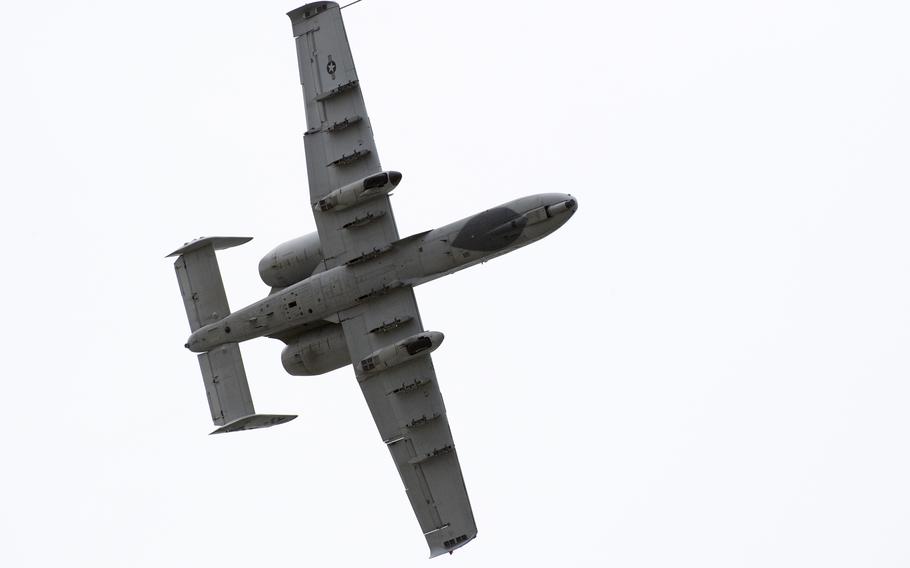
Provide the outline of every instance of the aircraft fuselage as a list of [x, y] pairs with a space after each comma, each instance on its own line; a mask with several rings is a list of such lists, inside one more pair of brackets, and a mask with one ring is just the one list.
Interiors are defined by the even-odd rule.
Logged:
[[365, 251], [362, 257], [313, 275], [232, 313], [219, 321], [200, 328], [189, 337], [186, 347], [192, 352], [205, 352], [223, 344], [240, 342], [263, 336], [287, 336], [323, 325], [325, 320], [336, 321], [340, 313], [398, 286], [415, 286], [449, 274], [514, 250], [546, 236], [564, 224], [577, 211], [577, 200], [568, 194], [549, 193], [524, 197], [436, 229], [399, 240], [383, 250]]

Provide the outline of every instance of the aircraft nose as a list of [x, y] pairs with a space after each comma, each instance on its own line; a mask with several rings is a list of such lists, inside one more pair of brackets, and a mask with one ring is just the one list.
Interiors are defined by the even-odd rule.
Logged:
[[573, 197], [569, 195], [564, 195], [565, 198], [547, 207], [548, 216], [553, 216], [568, 212], [573, 214], [577, 207], [577, 200]]

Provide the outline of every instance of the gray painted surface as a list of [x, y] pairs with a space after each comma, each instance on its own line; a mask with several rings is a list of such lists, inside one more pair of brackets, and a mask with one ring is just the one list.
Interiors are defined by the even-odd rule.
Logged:
[[452, 243], [455, 247], [467, 250], [478, 251], [496, 251], [507, 247], [519, 238], [526, 223], [521, 214], [506, 207], [498, 207], [475, 216], [468, 221], [458, 233]]
[[442, 333], [424, 331], [412, 287], [527, 245], [556, 230], [574, 214], [578, 202], [570, 195], [555, 193], [526, 196], [431, 231], [399, 239], [387, 190], [402, 180], [397, 172], [379, 175], [382, 171], [338, 5], [332, 2], [315, 2], [291, 12], [307, 121], [305, 145], [309, 193], [318, 232], [281, 244], [260, 261], [260, 276], [273, 288], [269, 296], [230, 314], [213, 250], [240, 242], [228, 239], [191, 243], [178, 250], [176, 267], [192, 332], [186, 346], [200, 357], [214, 422], [224, 431], [274, 425], [294, 417], [255, 415], [237, 343], [258, 337], [274, 337], [287, 343], [281, 362], [290, 374], [317, 375], [353, 362], [357, 379], [382, 440], [388, 446], [432, 556], [454, 551], [478, 534], [430, 353], [442, 342]]
[[[238, 343], [222, 343], [213, 349], [197, 355], [213, 423], [222, 427], [214, 432], [224, 432], [265, 427], [289, 421], [296, 416], [278, 416], [256, 417], [255, 411], [239, 348]], [[195, 240], [186, 244], [169, 256], [179, 255], [174, 265], [191, 330], [196, 330], [211, 322], [218, 322], [230, 313], [215, 253], [216, 249], [227, 248], [248, 242], [251, 238], [229, 237], [209, 237]]]
[[283, 288], [303, 280], [313, 274], [322, 263], [322, 255], [318, 233], [313, 232], [293, 239], [276, 247], [263, 257], [259, 264], [259, 274], [265, 284], [274, 288]]

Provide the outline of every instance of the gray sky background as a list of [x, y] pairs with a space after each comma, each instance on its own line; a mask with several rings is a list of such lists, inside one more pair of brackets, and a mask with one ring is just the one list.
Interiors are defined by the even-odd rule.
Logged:
[[[479, 530], [478, 540], [433, 566], [806, 567], [910, 565], [910, 468], [908, 407], [910, 143], [910, 4], [897, 1], [488, 2], [472, 3], [366, 0], [343, 12], [384, 167], [405, 173], [393, 202], [402, 235], [433, 228], [522, 195], [558, 190], [578, 196], [581, 210], [564, 228], [534, 246], [417, 289], [424, 323], [448, 337], [434, 357]], [[0, 185], [2, 189], [4, 402], [0, 476], [0, 564], [7, 566], [428, 566], [427, 549], [394, 467], [348, 368], [317, 378], [290, 378], [279, 365], [280, 343], [264, 339], [243, 346], [257, 410], [302, 415], [289, 426], [209, 438], [210, 422], [197, 362], [182, 346], [189, 331], [168, 252], [199, 234], [252, 235], [256, 240], [219, 256], [231, 306], [241, 307], [266, 293], [255, 271], [258, 259], [278, 242], [315, 230], [307, 199], [302, 137], [304, 114], [286, 2], [102, 2], [10, 3], [0, 20]]]

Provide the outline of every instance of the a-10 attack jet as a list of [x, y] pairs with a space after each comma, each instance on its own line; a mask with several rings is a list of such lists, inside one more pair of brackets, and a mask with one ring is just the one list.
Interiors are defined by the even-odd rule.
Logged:
[[259, 264], [260, 277], [272, 289], [266, 298], [231, 313], [214, 251], [248, 242], [249, 238], [211, 237], [194, 240], [172, 253], [182, 296], [192, 332], [185, 346], [198, 356], [216, 434], [286, 423], [297, 416], [255, 414], [238, 344], [263, 335], [285, 342], [281, 362], [290, 375], [319, 375], [351, 364], [382, 439], [389, 448], [433, 557], [454, 550], [476, 537], [476, 527], [430, 354], [442, 343], [443, 333], [424, 330], [412, 287], [520, 248], [553, 232], [575, 214], [577, 202], [571, 195], [552, 193], [524, 197], [431, 231], [399, 238], [388, 195], [402, 180], [401, 174], [381, 167], [337, 2], [313, 2], [290, 12], [306, 109], [305, 146], [309, 192], [318, 231], [280, 245], [266, 255]]

